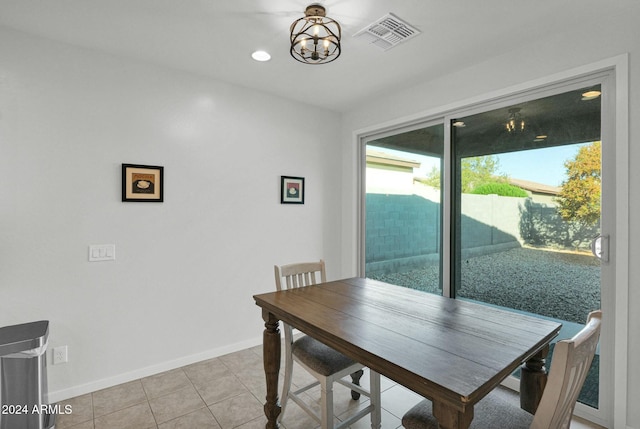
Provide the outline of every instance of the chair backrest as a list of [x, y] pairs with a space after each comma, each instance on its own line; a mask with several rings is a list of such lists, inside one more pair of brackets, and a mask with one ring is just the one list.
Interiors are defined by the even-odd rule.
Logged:
[[[280, 266], [274, 266], [276, 286], [278, 291], [312, 285], [326, 282], [325, 262], [321, 260], [318, 262], [311, 262], [297, 263]], [[288, 351], [293, 341], [293, 331], [290, 325], [283, 323], [284, 327], [285, 343]], [[320, 277], [319, 282], [317, 277], [318, 273]]]
[[[325, 262], [321, 260], [318, 262], [308, 262], [291, 264], [280, 266], [274, 266], [276, 285], [278, 291], [285, 289], [289, 289], [322, 283], [326, 282]], [[284, 278], [284, 285], [282, 281]]]
[[531, 425], [530, 429], [568, 429], [576, 402], [592, 363], [598, 343], [601, 325], [602, 311], [598, 310], [590, 313], [585, 327], [571, 339], [559, 341], [555, 345], [552, 358], [552, 362], [547, 384]]

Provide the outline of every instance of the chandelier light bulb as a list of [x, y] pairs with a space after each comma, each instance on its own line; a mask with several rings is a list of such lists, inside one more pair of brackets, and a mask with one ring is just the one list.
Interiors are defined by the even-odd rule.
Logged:
[[510, 108], [509, 113], [508, 120], [506, 124], [506, 128], [509, 133], [513, 132], [517, 129], [522, 133], [525, 129], [525, 122], [520, 113], [521, 108]]

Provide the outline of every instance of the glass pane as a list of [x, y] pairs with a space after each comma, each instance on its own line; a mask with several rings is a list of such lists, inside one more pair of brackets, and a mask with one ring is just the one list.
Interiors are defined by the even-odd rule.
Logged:
[[366, 277], [433, 293], [442, 294], [441, 269], [441, 167], [443, 156], [443, 123], [368, 142], [366, 149], [366, 202], [365, 273]]
[[[600, 231], [601, 159], [600, 128], [600, 96], [583, 94], [599, 89], [590, 87], [458, 119], [453, 127], [453, 141], [455, 189], [454, 256], [453, 264], [455, 296], [559, 320], [564, 327], [557, 339], [569, 338], [582, 328], [589, 312], [600, 308], [600, 262], [590, 252], [590, 242]], [[599, 356], [595, 357], [592, 369], [579, 400], [593, 407], [598, 407], [598, 378]]]

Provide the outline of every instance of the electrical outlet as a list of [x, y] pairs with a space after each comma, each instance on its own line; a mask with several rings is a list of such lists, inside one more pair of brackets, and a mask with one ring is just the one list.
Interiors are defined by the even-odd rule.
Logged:
[[53, 364], [55, 365], [64, 363], [68, 362], [68, 349], [66, 345], [64, 346], [54, 347], [52, 351], [53, 359]]

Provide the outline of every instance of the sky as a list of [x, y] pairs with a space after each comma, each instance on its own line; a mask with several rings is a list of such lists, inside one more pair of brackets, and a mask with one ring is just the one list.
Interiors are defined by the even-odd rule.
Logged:
[[564, 166], [565, 161], [574, 158], [578, 151], [579, 145], [570, 145], [568, 146], [562, 146], [502, 154], [498, 155], [500, 173], [505, 173], [510, 177], [516, 179], [521, 179], [554, 186], [561, 186], [562, 182], [566, 179], [566, 169]]
[[[579, 144], [507, 153], [497, 155], [499, 162], [498, 175], [504, 174], [514, 179], [520, 179], [553, 186], [560, 186], [566, 178], [566, 170], [564, 166], [565, 161], [573, 159], [583, 144]], [[393, 154], [421, 162], [421, 167], [413, 172], [419, 176], [425, 176], [429, 174], [433, 166], [439, 167], [439, 158], [428, 157], [386, 149], [376, 148], [376, 150], [384, 150]]]

